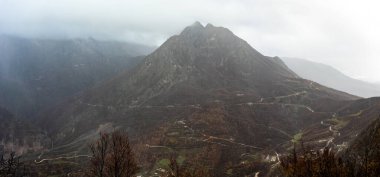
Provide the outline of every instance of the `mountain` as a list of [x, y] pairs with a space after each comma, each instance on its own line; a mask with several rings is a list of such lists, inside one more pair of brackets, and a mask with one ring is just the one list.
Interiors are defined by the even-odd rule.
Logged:
[[285, 152], [291, 145], [292, 141], [297, 141], [304, 128], [312, 126], [332, 117], [335, 111], [355, 102], [358, 97], [328, 88], [309, 80], [302, 79], [292, 71], [277, 57], [271, 58], [261, 54], [226, 28], [213, 26], [209, 24], [204, 27], [199, 22], [185, 28], [180, 34], [171, 37], [133, 69], [110, 80], [49, 110], [47, 114], [40, 117], [41, 124], [52, 137], [54, 145], [43, 157], [54, 157], [64, 154], [86, 153], [87, 143], [101, 132], [116, 129], [124, 129], [128, 131], [144, 172], [153, 173], [163, 165], [174, 153], [186, 163], [199, 162], [212, 169], [217, 175], [242, 176], [236, 169], [247, 163], [259, 163], [265, 166], [253, 166], [251, 170], [263, 170], [277, 162], [277, 153]]
[[378, 119], [380, 107], [380, 98], [370, 98], [368, 99], [361, 99], [353, 101], [338, 109], [333, 112], [331, 117], [325, 119], [304, 128], [300, 133], [303, 141], [306, 146], [317, 148], [317, 147], [321, 148], [328, 147], [341, 151], [345, 150], [350, 147], [350, 144], [357, 139], [359, 134], [368, 130], [367, 127], [369, 127], [374, 120]]
[[306, 60], [302, 59], [282, 57], [287, 66], [296, 73], [303, 78], [307, 79], [312, 80], [326, 86], [349, 93], [355, 95], [363, 97], [371, 97], [380, 96], [380, 86], [378, 85], [351, 78], [351, 77], [347, 76], [336, 69], [332, 67], [327, 65]]
[[49, 147], [51, 142], [49, 138], [47, 137], [46, 132], [42, 131], [34, 125], [25, 121], [17, 119], [7, 110], [0, 107], [0, 152], [9, 152], [13, 151], [18, 155], [36, 151], [41, 151], [45, 149], [45, 147]]
[[91, 38], [87, 39], [60, 40], [44, 39], [29, 39], [11, 36], [1, 35], [0, 40], [0, 106], [5, 107], [19, 118], [26, 118], [34, 117], [40, 112], [66, 99], [71, 96], [96, 85], [103, 81], [108, 79], [127, 69], [134, 67], [143, 57], [138, 57], [147, 54], [153, 50], [151, 47], [127, 43], [107, 41], [99, 41]]
[[378, 118], [371, 122], [371, 124], [363, 131], [359, 134], [356, 134], [356, 136], [355, 140], [351, 143], [349, 148], [344, 152], [342, 156], [348, 158], [354, 158], [362, 160], [366, 160], [370, 167], [371, 168], [373, 168], [372, 164], [378, 164], [380, 163], [380, 159], [378, 158], [380, 154], [380, 148], [379, 150], [380, 140], [380, 114], [378, 111]]

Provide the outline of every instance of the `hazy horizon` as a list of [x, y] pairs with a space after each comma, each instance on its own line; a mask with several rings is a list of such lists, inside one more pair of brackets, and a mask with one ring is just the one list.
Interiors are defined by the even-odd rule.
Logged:
[[227, 27], [237, 35], [248, 42], [253, 47], [265, 55], [272, 56], [282, 56], [302, 58], [330, 65], [338, 69], [351, 77], [371, 82], [380, 82], [380, 75], [378, 69], [380, 62], [377, 58], [380, 53], [379, 46], [380, 36], [377, 32], [380, 28], [380, 21], [375, 19], [376, 15], [380, 15], [376, 8], [380, 2], [367, 0], [365, 2], [334, 0], [328, 2], [295, 0], [279, 0], [231, 1], [227, 0], [219, 1], [214, 0], [206, 1], [181, 1], [159, 0], [147, 2], [135, 1], [136, 0], [126, 1], [84, 0], [80, 1], [68, 0], [51, 3], [47, 0], [28, 1], [24, 0], [0, 0], [0, 34], [5, 34], [25, 37], [44, 38], [85, 38], [92, 37], [99, 40], [113, 40], [124, 41], [156, 46], [161, 44], [169, 37], [178, 33], [186, 26], [199, 20], [203, 25], [210, 23], [219, 26]]

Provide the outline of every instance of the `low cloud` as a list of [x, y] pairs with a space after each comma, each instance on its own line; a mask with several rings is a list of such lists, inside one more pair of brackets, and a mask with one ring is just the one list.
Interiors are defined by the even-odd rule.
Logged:
[[62, 0], [58, 1], [44, 0], [0, 0], [0, 34], [9, 34], [29, 37], [48, 38], [80, 38], [93, 37], [99, 39], [129, 41], [152, 45], [158, 45], [165, 41], [169, 36], [179, 33], [184, 27], [196, 21], [228, 27], [236, 34], [246, 40], [254, 47], [266, 55], [287, 56], [304, 58], [332, 65], [353, 77], [363, 78], [372, 81], [380, 81], [380, 75], [378, 71], [380, 50], [380, 36], [378, 32], [380, 28], [380, 11], [376, 10], [380, 3], [374, 0], [333, 0], [329, 1], [311, 0], [242, 0], [238, 1], [226, 0], [145, 0]]

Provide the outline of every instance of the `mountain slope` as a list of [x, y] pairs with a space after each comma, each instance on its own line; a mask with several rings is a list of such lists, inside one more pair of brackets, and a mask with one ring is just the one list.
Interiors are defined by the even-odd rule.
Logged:
[[152, 49], [146, 46], [117, 42], [105, 42], [92, 39], [59, 40], [41, 39], [28, 39], [9, 36], [0, 36], [0, 105], [7, 108], [18, 117], [33, 117], [39, 112], [77, 93], [93, 86], [116, 75], [125, 69], [131, 68], [136, 65], [141, 58], [136, 56], [148, 54]]
[[380, 96], [380, 86], [355, 79], [349, 77], [334, 68], [330, 66], [310, 61], [301, 59], [283, 57], [282, 58], [288, 67], [294, 71], [303, 78], [307, 79], [312, 80], [326, 86], [339, 90], [355, 95], [363, 97], [371, 97]]
[[25, 121], [16, 119], [9, 111], [5, 109], [0, 107], [0, 152], [12, 152], [10, 151], [16, 152], [17, 155], [24, 154], [30, 152], [39, 151], [43, 150], [49, 146], [50, 146], [50, 139], [46, 136], [46, 132], [42, 131], [35, 126]]
[[380, 154], [380, 148], [379, 150], [380, 140], [380, 112], [377, 112], [378, 116], [378, 118], [371, 122], [371, 124], [364, 130], [359, 134], [357, 134], [357, 136], [355, 140], [351, 142], [349, 148], [344, 152], [345, 157], [354, 157], [361, 160], [367, 160], [369, 165], [370, 164], [378, 164], [380, 163], [380, 159], [378, 158]]
[[289, 144], [303, 128], [331, 117], [334, 111], [354, 101], [357, 97], [325, 87], [314, 82], [300, 78], [290, 70], [277, 58], [266, 57], [258, 52], [226, 28], [215, 27], [210, 24], [204, 27], [198, 22], [182, 30], [181, 34], [171, 37], [153, 53], [149, 55], [135, 68], [107, 82], [52, 109], [40, 119], [44, 126], [53, 136], [55, 147], [45, 154], [52, 156], [63, 153], [72, 153], [74, 149], [86, 153], [85, 144], [101, 131], [116, 129], [125, 129], [129, 132], [139, 158], [145, 170], [154, 169], [171, 154], [175, 153], [186, 159], [188, 163], [202, 161], [220, 175], [226, 170], [233, 169], [229, 164], [238, 164], [246, 161], [250, 162], [271, 163], [265, 156], [273, 156], [276, 160], [276, 152], [285, 152]]
[[[211, 25], [204, 27], [199, 24], [194, 24], [183, 31], [180, 35], [171, 37], [157, 50], [146, 58], [142, 64], [130, 75], [121, 76], [118, 81], [114, 86], [107, 85], [104, 90], [105, 94], [111, 94], [111, 96], [105, 96], [105, 100], [110, 98], [110, 102], [114, 102], [114, 95], [121, 93], [118, 98], [129, 97], [136, 97], [132, 99], [122, 99], [119, 103], [137, 105], [142, 104], [149, 99], [153, 98], [167, 92], [170, 89], [179, 92], [187, 92], [178, 94], [187, 94], [191, 93], [202, 94], [210, 94], [205, 92], [221, 88], [236, 92], [242, 89], [249, 89], [250, 92], [255, 92], [255, 96], [259, 97], [268, 97], [282, 95], [296, 92], [286, 85], [278, 84], [286, 79], [290, 80], [299, 78], [295, 74], [274, 60], [264, 56], [251, 47], [244, 41], [238, 38], [225, 28], [218, 28]], [[351, 99], [355, 97], [329, 89], [321, 87], [324, 92], [333, 92], [336, 97], [342, 99]], [[193, 89], [197, 89], [194, 93], [180, 88]], [[309, 87], [310, 82], [302, 80], [309, 83], [301, 83], [302, 86]], [[108, 87], [114, 87], [117, 91], [109, 91]], [[179, 101], [177, 98], [172, 104]], [[167, 99], [168, 95], [162, 95]]]

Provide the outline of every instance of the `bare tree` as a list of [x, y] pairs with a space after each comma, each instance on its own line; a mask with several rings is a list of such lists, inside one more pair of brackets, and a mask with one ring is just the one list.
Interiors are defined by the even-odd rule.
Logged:
[[104, 133], [100, 133], [100, 138], [94, 143], [90, 145], [92, 156], [89, 168], [87, 172], [87, 176], [104, 177], [130, 177], [137, 173], [138, 169], [137, 164], [134, 158], [134, 155], [130, 146], [129, 140], [126, 132], [120, 131], [115, 131], [110, 134]]
[[116, 131], [111, 134], [110, 141], [110, 149], [109, 154], [107, 157], [106, 169], [108, 176], [109, 177], [130, 177], [137, 173], [138, 169], [132, 150], [130, 146], [127, 134], [124, 132], [118, 131]]
[[20, 162], [20, 157], [18, 156], [13, 152], [6, 154], [2, 152], [0, 152], [0, 177], [19, 177], [28, 175], [30, 176], [25, 168], [25, 164], [24, 166], [23, 163]]
[[105, 133], [100, 133], [100, 138], [94, 143], [90, 145], [90, 149], [92, 154], [92, 157], [90, 161], [90, 165], [89, 172], [88, 176], [101, 177], [105, 177], [105, 172], [104, 172], [107, 154], [108, 147], [109, 135]]

